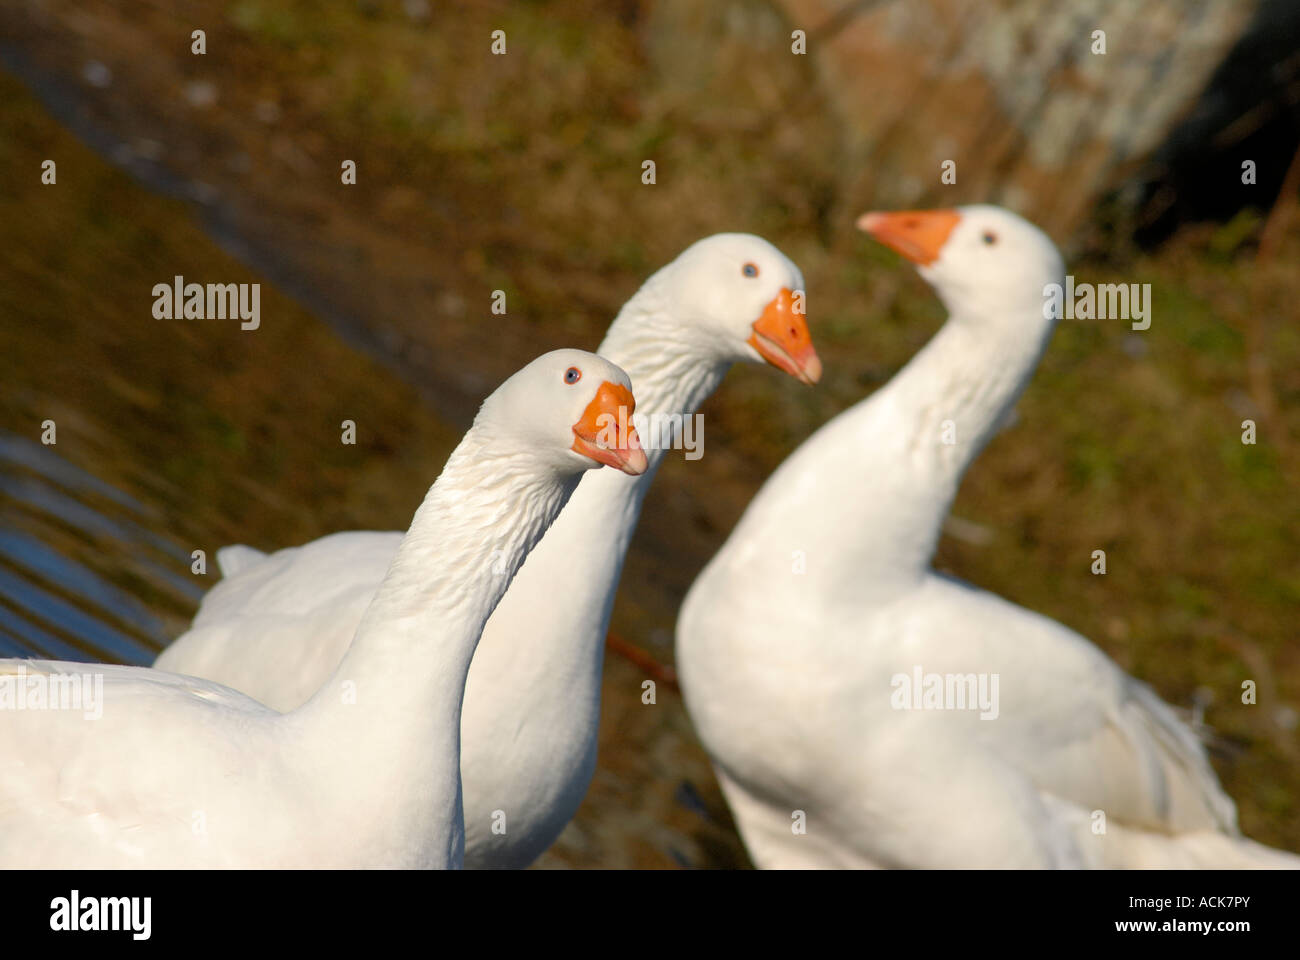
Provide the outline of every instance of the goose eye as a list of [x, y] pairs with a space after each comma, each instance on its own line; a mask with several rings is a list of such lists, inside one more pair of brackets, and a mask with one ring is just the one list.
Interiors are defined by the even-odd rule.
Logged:
[[759, 268], [754, 263], [750, 262], [743, 265], [742, 272], [745, 277], [754, 278], [759, 275]]
[[582, 378], [582, 373], [580, 369], [576, 367], [569, 367], [564, 374], [564, 382], [571, 385], [576, 383]]
[[985, 245], [995, 245], [997, 241], [997, 235], [991, 231], [987, 231], [982, 234], [982, 239]]

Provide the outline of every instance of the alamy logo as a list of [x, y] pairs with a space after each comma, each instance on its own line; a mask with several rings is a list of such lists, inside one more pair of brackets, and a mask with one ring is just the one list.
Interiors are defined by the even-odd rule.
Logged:
[[260, 325], [260, 283], [238, 283], [216, 284], [185, 283], [182, 276], [176, 275], [172, 284], [160, 283], [151, 288], [154, 301], [152, 314], [155, 319], [241, 319], [240, 330], [256, 330]]
[[916, 665], [911, 674], [900, 673], [893, 675], [889, 684], [893, 690], [890, 699], [891, 707], [896, 710], [980, 710], [980, 719], [995, 719], [999, 716], [998, 695], [1000, 674], [951, 674], [924, 673], [921, 665]]
[[99, 720], [103, 712], [103, 673], [48, 673], [36, 671], [29, 673], [21, 661], [16, 669], [0, 674], [0, 710], [82, 710], [86, 719]]
[[[691, 415], [654, 413], [649, 415], [634, 413], [630, 419], [645, 450], [682, 449], [686, 460], [697, 460], [701, 458], [704, 435], [703, 414]], [[626, 408], [620, 407], [618, 419], [611, 414], [601, 414], [597, 422], [598, 429], [597, 441], [608, 446], [617, 446], [617, 437], [627, 435], [628, 423]]]
[[134, 940], [149, 940], [151, 935], [151, 897], [81, 897], [78, 890], [73, 889], [69, 897], [56, 897], [51, 902], [50, 930], [61, 932], [92, 931], [130, 931]]
[[1131, 327], [1135, 330], [1147, 330], [1150, 326], [1151, 284], [1106, 284], [1076, 283], [1073, 275], [1067, 275], [1065, 287], [1054, 282], [1043, 287], [1044, 302], [1043, 319], [1121, 319], [1133, 321]]

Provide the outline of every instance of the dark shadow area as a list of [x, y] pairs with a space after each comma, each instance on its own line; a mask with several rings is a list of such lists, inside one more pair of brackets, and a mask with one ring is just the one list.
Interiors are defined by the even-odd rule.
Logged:
[[[1137, 177], [1141, 194], [1133, 236], [1139, 246], [1147, 250], [1165, 241], [1183, 224], [1202, 221], [1228, 221], [1242, 209], [1253, 208], [1266, 213], [1275, 203], [1300, 144], [1300, 5], [1291, 0], [1264, 0], [1252, 24], [1214, 74], [1197, 104]], [[1255, 161], [1255, 184], [1242, 183], [1244, 161]]]

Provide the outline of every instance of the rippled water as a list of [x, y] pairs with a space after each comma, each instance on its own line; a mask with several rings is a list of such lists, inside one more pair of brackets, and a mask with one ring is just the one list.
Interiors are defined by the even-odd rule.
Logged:
[[129, 495], [61, 458], [53, 448], [12, 434], [0, 433], [0, 502], [4, 518], [0, 526], [0, 655], [35, 656], [81, 661], [110, 661], [147, 665], [170, 638], [165, 624], [132, 593], [115, 584], [80, 560], [88, 551], [110, 559], [122, 579], [167, 596], [177, 606], [196, 606], [203, 592], [189, 574], [190, 554], [183, 546], [158, 532], [159, 514]]

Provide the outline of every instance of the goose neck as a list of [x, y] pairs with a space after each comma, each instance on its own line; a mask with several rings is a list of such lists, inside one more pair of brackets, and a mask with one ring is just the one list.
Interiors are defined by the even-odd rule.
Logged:
[[[359, 624], [350, 647], [333, 676], [302, 709], [307, 717], [333, 714], [346, 717], [354, 729], [369, 728], [389, 736], [412, 725], [409, 717], [434, 714], [435, 723], [457, 730], [466, 676], [483, 627], [528, 553], [570, 497], [580, 477], [559, 477], [520, 455], [493, 455], [471, 432], [453, 454], [417, 510], [382, 583]], [[360, 724], [360, 713], [380, 715]]]
[[[730, 367], [732, 358], [724, 356], [718, 345], [711, 343], [700, 325], [683, 321], [665, 299], [649, 284], [622, 309], [597, 351], [627, 371], [636, 394], [638, 422], [655, 428], [654, 432], [639, 429], [644, 444], [648, 435], [668, 436], [676, 418], [692, 416], [721, 383]], [[639, 486], [647, 486], [665, 453], [664, 444], [646, 448], [651, 467], [640, 479]], [[661, 418], [653, 424], [650, 418]]]

